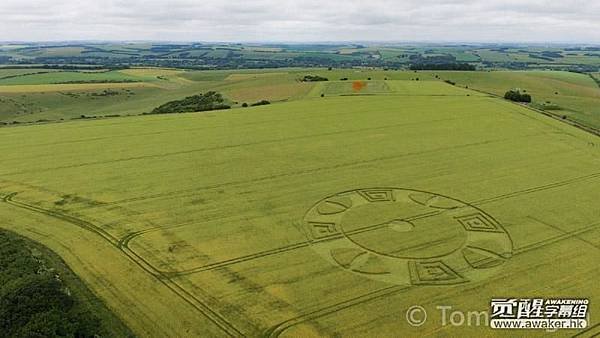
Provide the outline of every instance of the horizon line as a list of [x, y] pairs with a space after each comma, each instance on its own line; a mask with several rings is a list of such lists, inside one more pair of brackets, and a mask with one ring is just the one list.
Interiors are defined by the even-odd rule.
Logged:
[[63, 40], [59, 39], [55, 40], [0, 40], [1, 44], [36, 43], [40, 44], [47, 43], [155, 43], [208, 44], [258, 44], [269, 45], [273, 44], [296, 45], [314, 44], [319, 45], [358, 44], [376, 45], [379, 44], [435, 44], [458, 45], [544, 45], [575, 45], [600, 46], [600, 42], [578, 41], [579, 42], [557, 40], [553, 41], [491, 41], [471, 41], [449, 40], [328, 40], [314, 41], [308, 40], [300, 41], [268, 40], [225, 40], [221, 41], [197, 40], [150, 39], [67, 39]]

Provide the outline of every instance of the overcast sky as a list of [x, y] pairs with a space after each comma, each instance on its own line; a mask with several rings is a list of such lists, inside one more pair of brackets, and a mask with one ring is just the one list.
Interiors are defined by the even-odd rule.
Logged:
[[326, 0], [0, 0], [0, 40], [8, 41], [27, 40], [136, 40], [191, 41], [240, 41], [306, 42], [331, 41], [428, 41], [481, 42], [557, 42], [600, 43], [600, 0], [436, 0]]

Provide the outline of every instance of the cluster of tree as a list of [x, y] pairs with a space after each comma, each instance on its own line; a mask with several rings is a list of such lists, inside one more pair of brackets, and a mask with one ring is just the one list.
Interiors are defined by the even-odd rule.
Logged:
[[561, 58], [565, 57], [559, 52], [553, 51], [543, 51], [541, 52], [542, 56], [553, 58]]
[[187, 97], [181, 100], [170, 101], [152, 110], [151, 114], [163, 114], [174, 113], [195, 112], [225, 109], [229, 109], [231, 106], [226, 104], [224, 99], [221, 94], [213, 91], [210, 91], [206, 93]]
[[409, 60], [413, 63], [419, 64], [441, 64], [456, 63], [456, 57], [450, 54], [436, 55], [427, 55], [417, 54], [413, 54], [409, 56]]
[[114, 51], [103, 51], [103, 54], [93, 54], [97, 52], [83, 53], [79, 56], [39, 56], [32, 59], [14, 59], [8, 60], [4, 63], [12, 65], [47, 64], [68, 66], [84, 64], [94, 68], [107, 67], [116, 69], [141, 66], [195, 69], [253, 69], [295, 67], [336, 67], [340, 68], [363, 67], [386, 67], [399, 69], [406, 65], [402, 62], [384, 61], [379, 58], [368, 58], [346, 55], [342, 58], [335, 54], [319, 56], [315, 56], [308, 53], [283, 59], [265, 57], [261, 58], [255, 55], [251, 57], [232, 51], [222, 56], [212, 56], [205, 54], [192, 55], [187, 52], [169, 52], [162, 54], [141, 54], [137, 55], [130, 53], [123, 55]]
[[[21, 58], [0, 56], [0, 64], [21, 64], [25, 65], [44, 64], [64, 66], [83, 65], [90, 67], [109, 67], [120, 68], [132, 66], [146, 66], [197, 69], [232, 69], [298, 67], [334, 67], [339, 68], [362, 67], [385, 67], [391, 69], [404, 69], [412, 63], [416, 69], [467, 70], [461, 67], [429, 66], [430, 65], [454, 65], [461, 62], [451, 53], [442, 53], [437, 49], [428, 49], [422, 52], [416, 50], [404, 53], [395, 58], [382, 58], [381, 53], [363, 50], [349, 54], [330, 51], [347, 46], [343, 45], [294, 45], [274, 44], [270, 47], [281, 48], [287, 55], [272, 57], [279, 52], [264, 51], [250, 52], [242, 45], [219, 46], [198, 44], [155, 44], [150, 49], [130, 47], [125, 50], [116, 49], [106, 45], [83, 45], [76, 45], [85, 49], [79, 55], [52, 55], [43, 51], [53, 46], [44, 45], [21, 48], [12, 51], [29, 57]], [[533, 58], [544, 60], [519, 63], [512, 61], [482, 61], [486, 66], [514, 69], [525, 69], [531, 64], [535, 65], [555, 61], [564, 56], [560, 50], [536, 51], [521, 49], [515, 46], [493, 48], [489, 50], [505, 53], [529, 55]], [[597, 50], [595, 46], [583, 48], [569, 48], [565, 50], [593, 52]], [[477, 57], [482, 58], [472, 46], [453, 46], [457, 48], [468, 48], [470, 53]], [[215, 53], [215, 51], [226, 51], [223, 53]], [[587, 56], [596, 56], [591, 53]]]
[[572, 48], [565, 48], [565, 51], [600, 51], [600, 47], [574, 47]]
[[77, 80], [67, 81], [53, 82], [53, 84], [95, 84], [114, 83], [132, 83], [141, 82], [140, 80], [126, 79], [92, 79], [90, 80]]
[[510, 90], [505, 93], [504, 98], [515, 102], [520, 102], [529, 103], [533, 100], [532, 99], [530, 95], [526, 93], [522, 93], [518, 90]]
[[121, 92], [109, 89], [107, 89], [100, 92], [98, 93], [94, 92], [89, 94], [89, 96], [100, 97], [104, 97], [120, 95], [122, 94]]
[[41, 74], [46, 74], [50, 72], [44, 71], [42, 72], [33, 72], [21, 74], [6, 76], [0, 77], [0, 80], [15, 78], [27, 76]]
[[25, 240], [5, 231], [0, 231], [0, 336], [7, 337], [91, 337], [103, 335], [101, 324], [100, 320], [90, 311], [81, 305], [81, 300], [76, 298], [69, 292], [69, 288], [52, 267], [49, 267], [42, 257], [34, 256]]
[[130, 57], [139, 55], [139, 53], [133, 52], [135, 51], [130, 52], [118, 50], [102, 50], [104, 49], [94, 48], [96, 49], [80, 51], [82, 55], [85, 54], [102, 53], [106, 53], [131, 56]]
[[555, 60], [551, 57], [544, 56], [531, 53], [530, 53], [527, 55], [531, 58], [539, 59], [547, 61], [553, 61]]
[[323, 77], [316, 75], [305, 75], [302, 79], [301, 81], [306, 82], [313, 82], [324, 81], [328, 81], [328, 78]]
[[570, 66], [562, 68], [558, 68], [556, 69], [565, 70], [570, 72], [581, 73], [589, 73], [600, 72], [600, 67], [596, 65], [570, 65]]
[[106, 72], [113, 70], [120, 70], [127, 69], [130, 67], [128, 65], [124, 65], [116, 66], [108, 64], [106, 65], [101, 64], [87, 65], [61, 64], [46, 64], [38, 65], [36, 64], [32, 65], [30, 61], [24, 60], [20, 60], [16, 62], [12, 62], [8, 65], [3, 66], [2, 69], [47, 69], [72, 71], [87, 70], [93, 70], [97, 71]]
[[485, 68], [506, 68], [512, 70], [524, 70], [529, 69], [529, 63], [525, 62], [519, 62], [515, 61], [507, 62], [497, 62], [483, 61], [481, 62]]
[[413, 70], [446, 70], [475, 71], [476, 67], [468, 63], [414, 63], [416, 64], [411, 64], [410, 69]]

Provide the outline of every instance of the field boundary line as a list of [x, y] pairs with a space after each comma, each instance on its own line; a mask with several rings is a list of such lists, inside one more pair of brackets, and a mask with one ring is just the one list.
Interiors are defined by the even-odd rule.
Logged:
[[79, 227], [92, 232], [98, 235], [113, 245], [117, 244], [118, 239], [103, 229], [98, 227], [91, 223], [81, 219], [68, 215], [44, 209], [39, 207], [14, 200], [14, 198], [18, 193], [15, 192], [4, 196], [2, 199], [3, 202], [28, 210], [39, 213], [65, 221], [76, 225]]
[[[547, 226], [558, 231], [559, 232], [564, 234], [568, 233], [568, 232], [561, 228], [545, 221], [544, 221], [532, 216], [527, 216], [531, 219], [537, 222]], [[581, 237], [576, 234], [576, 235], [572, 236], [574, 237], [587, 244], [588, 244], [594, 248], [600, 250], [600, 246], [586, 239]]]
[[[508, 140], [514, 140], [514, 138], [498, 138], [478, 142], [466, 143], [450, 146], [441, 147], [424, 151], [417, 151], [404, 153], [396, 155], [384, 156], [360, 161], [356, 161], [341, 163], [334, 165], [322, 167], [306, 169], [288, 173], [270, 175], [247, 180], [232, 181], [200, 187], [179, 190], [151, 195], [134, 197], [108, 202], [102, 205], [109, 205], [135, 202], [176, 195], [181, 197], [186, 195], [177, 195], [180, 194], [189, 193], [228, 186], [233, 186], [241, 184], [260, 182], [274, 179], [299, 175], [309, 174], [322, 171], [362, 165], [380, 161], [392, 160], [401, 158], [434, 153], [442, 151], [447, 151], [496, 143]], [[529, 137], [543, 135], [547, 133], [537, 133], [539, 134], [525, 135], [521, 137]], [[88, 208], [90, 210], [93, 206]]]
[[[132, 250], [128, 249], [126, 243], [137, 235], [156, 230], [160, 230], [160, 228], [154, 228], [142, 230], [133, 234], [129, 234], [119, 241], [112, 236], [107, 237], [93, 230], [98, 227], [86, 221], [67, 215], [51, 211], [14, 200], [17, 193], [12, 193], [1, 198], [3, 201], [31, 211], [41, 213], [47, 216], [54, 217], [76, 225], [97, 234], [125, 253], [132, 260], [143, 269], [159, 280], [187, 302], [191, 304], [194, 302], [186, 297], [192, 298], [198, 302], [197, 298], [182, 287], [170, 279], [173, 274], [161, 272], [143, 258]], [[600, 173], [588, 175], [566, 180], [499, 196], [500, 198], [492, 198], [471, 202], [473, 204], [494, 202], [503, 199], [554, 188], [574, 183], [582, 180], [599, 177]], [[214, 263], [195, 269], [210, 270], [268, 255], [297, 249], [308, 246], [309, 242], [301, 242], [285, 247], [236, 258], [226, 261]], [[526, 252], [547, 246], [565, 239], [576, 237], [580, 234], [597, 227], [600, 222], [588, 227], [563, 234], [516, 250], [515, 253], [521, 253]], [[349, 304], [332, 312], [322, 314], [322, 316], [339, 311], [347, 307], [353, 306], [376, 298], [368, 298], [356, 303]], [[389, 294], [400, 291], [395, 289], [398, 287], [391, 287]], [[184, 226], [185, 223], [174, 226]], [[366, 296], [364, 295], [356, 299]]]
[[591, 338], [598, 337], [600, 334], [600, 323], [598, 323], [572, 336], [572, 338], [579, 337], [587, 337]]
[[[414, 288], [416, 286], [413, 285], [409, 286], [393, 286], [384, 288], [328, 306], [303, 314], [297, 317], [286, 320], [268, 329], [264, 335], [267, 337], [278, 337], [289, 328], [299, 324], [321, 318], [326, 316], [360, 304], [372, 301], [387, 296], [391, 296], [397, 293]], [[582, 233], [596, 229], [600, 224], [600, 222], [598, 222], [576, 231], [565, 233], [520, 249], [513, 252], [513, 256], [529, 252], [561, 241], [566, 239], [573, 238]]]
[[16, 172], [3, 173], [3, 176], [21, 175], [27, 173], [46, 172], [52, 170], [57, 170], [79, 168], [89, 166], [140, 160], [155, 158], [163, 158], [167, 157], [200, 152], [220, 150], [274, 143], [279, 143], [287, 141], [292, 141], [325, 136], [340, 135], [352, 133], [377, 130], [422, 124], [428, 124], [438, 122], [442, 122], [454, 120], [458, 120], [461, 118], [447, 118], [443, 119], [395, 124], [368, 128], [362, 128], [351, 130], [346, 130], [323, 133], [299, 136], [287, 138], [274, 139], [236, 144], [224, 146], [210, 147], [201, 148], [170, 152], [158, 154], [152, 154], [128, 157], [103, 161], [95, 161], [84, 163], [40, 169], [34, 169]]
[[596, 84], [599, 89], [600, 89], [600, 79], [596, 78], [592, 73], [587, 73], [587, 74]]
[[558, 115], [544, 110], [538, 109], [526, 104], [523, 104], [508, 100], [505, 99], [501, 96], [493, 93], [487, 92], [482, 90], [469, 88], [471, 90], [481, 93], [487, 94], [504, 102], [511, 104], [530, 110], [539, 114], [544, 115], [553, 119], [587, 132], [591, 134], [596, 136], [600, 136], [600, 129], [598, 129], [570, 119], [563, 119], [561, 115]]
[[[171, 277], [178, 277], [215, 269], [247, 261], [293, 250], [309, 246], [311, 241], [305, 241], [252, 254], [216, 262], [193, 268], [176, 271], [162, 271], [162, 273]], [[477, 206], [502, 200], [565, 186], [589, 179], [600, 177], [600, 172], [592, 174], [569, 179], [518, 191], [489, 198], [477, 200], [467, 203], [471, 205]], [[378, 224], [355, 229], [351, 233], [353, 234], [373, 230], [381, 225]], [[410, 220], [418, 219], [436, 215], [442, 211], [434, 211], [411, 217]], [[127, 236], [131, 236], [128, 242], [134, 238], [152, 230], [161, 231], [160, 227], [144, 230]], [[335, 235], [322, 240], [322, 241], [333, 240], [343, 235]], [[179, 226], [185, 226], [185, 224]]]
[[201, 272], [220, 268], [235, 264], [244, 262], [259, 258], [294, 250], [301, 248], [305, 248], [310, 246], [310, 244], [307, 240], [306, 242], [300, 242], [286, 246], [260, 252], [230, 259], [208, 264], [203, 266], [186, 270], [177, 271], [169, 272], [163, 272], [163, 274], [169, 277], [178, 277], [197, 273]]
[[[233, 125], [229, 124], [222, 124], [195, 128], [179, 129], [175, 129], [167, 131], [160, 131], [132, 134], [128, 134], [106, 137], [94, 137], [86, 139], [79, 139], [75, 140], [49, 143], [26, 145], [28, 147], [33, 147], [49, 145], [55, 145], [75, 143], [108, 139], [127, 137], [144, 136], [176, 133], [180, 133], [183, 131], [195, 131], [211, 129], [223, 127], [231, 128], [240, 127], [245, 127], [253, 125], [259, 125], [272, 123], [309, 120], [315, 118], [315, 116], [308, 116], [289, 119], [279, 119], [263, 120], [237, 124]], [[343, 112], [317, 115], [317, 118], [324, 117], [335, 117], [353, 114], [356, 112]], [[120, 126], [125, 123], [108, 123], [103, 125], [103, 127], [109, 125], [116, 125]], [[173, 120], [173, 118], [168, 119], [154, 119], [150, 122], [157, 122], [167, 120]], [[188, 113], [191, 114], [207, 114], [215, 111], [207, 111], [205, 112]], [[10, 146], [8, 147], [0, 147], [0, 150], [11, 149], [14, 147]], [[138, 117], [138, 115], [130, 115], [126, 116], [121, 116], [121, 118], [128, 117]], [[133, 122], [132, 122], [127, 124], [138, 124]], [[59, 123], [62, 121], [58, 121], [55, 123]], [[62, 123], [66, 123], [63, 120]]]
[[600, 176], [600, 172], [587, 175], [573, 178], [540, 186], [530, 188], [509, 193], [501, 195], [483, 199], [472, 201], [471, 204], [477, 205], [481, 205], [496, 202], [501, 200], [535, 192], [566, 186], [571, 184], [590, 179], [599, 178]]
[[91, 223], [75, 217], [55, 212], [14, 200], [17, 193], [11, 193], [3, 197], [2, 201], [13, 206], [55, 218], [75, 225], [83, 229], [98, 235], [103, 239], [116, 248], [143, 270], [173, 292], [184, 301], [193, 307], [227, 334], [233, 337], [241, 337], [245, 335], [237, 329], [216, 311], [183, 288], [179, 284], [164, 276], [151, 264], [134, 252], [125, 248], [119, 246], [119, 241], [113, 236]]

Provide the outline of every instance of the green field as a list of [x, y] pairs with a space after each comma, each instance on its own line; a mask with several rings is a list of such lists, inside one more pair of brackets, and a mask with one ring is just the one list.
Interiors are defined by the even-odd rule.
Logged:
[[542, 105], [551, 104], [558, 106], [551, 110], [558, 114], [565, 115], [576, 121], [596, 128], [600, 128], [600, 87], [588, 76], [584, 74], [565, 72], [535, 71], [518, 72], [500, 71], [491, 72], [452, 72], [444, 73], [443, 76], [454, 81], [459, 85], [481, 90], [498, 95], [502, 95], [510, 88], [519, 88], [526, 91], [533, 96], [534, 104]]
[[[153, 68], [136, 68], [127, 70], [103, 72], [66, 72], [13, 76], [45, 71], [41, 69], [22, 70], [0, 69], [0, 123], [70, 120], [81, 116], [136, 115], [148, 112], [166, 102], [212, 90], [220, 92], [236, 106], [263, 100], [274, 102], [292, 101], [318, 97], [322, 94], [327, 96], [348, 95], [483, 95], [487, 93], [501, 96], [507, 91], [514, 88], [525, 90], [533, 96], [533, 106], [556, 115], [593, 128], [600, 129], [600, 88], [590, 75], [577, 73], [553, 71], [401, 71], [374, 69], [321, 69], [287, 68], [268, 70], [233, 70], [193, 71]], [[329, 78], [327, 82], [300, 82], [305, 75], [317, 75]], [[366, 85], [358, 91], [352, 87], [355, 81], [363, 81]], [[448, 86], [443, 80], [450, 80], [456, 83], [456, 87]], [[465, 86], [479, 91], [465, 90]]]
[[484, 44], [455, 45], [427, 44], [326, 44], [293, 44], [183, 43], [179, 44], [138, 42], [134, 43], [117, 42], [103, 43], [56, 44], [36, 43], [0, 44], [0, 66], [47, 65], [75, 65], [134, 66], [188, 68], [208, 70], [219, 69], [236, 69], [302, 67], [332, 67], [336, 68], [369, 67], [397, 69], [409, 69], [412, 65], [451, 64], [461, 64], [468, 63], [480, 69], [543, 70], [549, 69], [594, 72], [600, 68], [600, 48], [596, 46], [529, 46], [505, 44], [494, 45]]
[[[74, 114], [94, 112], [138, 112], [167, 99], [210, 88], [246, 100], [262, 98], [286, 101], [266, 106], [193, 114], [157, 115], [0, 128], [2, 163], [0, 170], [0, 226], [33, 238], [57, 252], [93, 291], [139, 336], [390, 336], [505, 336], [507, 332], [472, 326], [442, 326], [437, 304], [465, 311], [487, 311], [492, 297], [573, 297], [590, 299], [592, 334], [597, 333], [600, 291], [597, 285], [597, 263], [600, 258], [600, 221], [597, 216], [600, 185], [600, 142], [598, 137], [524, 107], [462, 86], [497, 93], [518, 86], [540, 96], [559, 87], [563, 97], [588, 96], [592, 107], [596, 92], [578, 74], [528, 73], [491, 86], [488, 76], [505, 76], [500, 73], [462, 73], [335, 70], [310, 70], [333, 80], [348, 76], [349, 81], [298, 83], [306, 69], [269, 73], [239, 71], [196, 73], [169, 72], [156, 86], [136, 88], [130, 101], [119, 102], [113, 97], [63, 106], [58, 100], [49, 115], [65, 107]], [[418, 303], [431, 315], [426, 325], [412, 328], [405, 320], [406, 309]], [[355, 93], [352, 80], [365, 80], [364, 93]], [[516, 335], [545, 336], [545, 331], [515, 331]], [[560, 330], [556, 336], [572, 336], [578, 331]], [[145, 70], [132, 76], [148, 76], [157, 70]], [[49, 94], [35, 94], [41, 104]], [[441, 82], [450, 77], [458, 86]]]
[[5, 71], [0, 70], [0, 86], [11, 85], [30, 85], [51, 84], [55, 84], [81, 82], [100, 82], [98, 81], [115, 82], [140, 81], [144, 80], [148, 81], [154, 79], [150, 78], [142, 78], [128, 75], [118, 71], [92, 72], [74, 72], [76, 71], [47, 72], [40, 74], [28, 74], [26, 73], [21, 76], [8, 78], [2, 78]]

